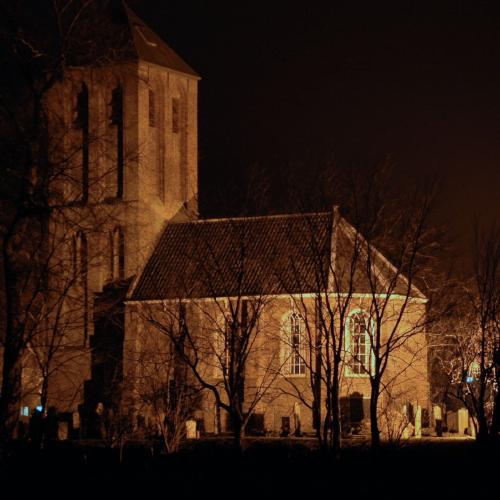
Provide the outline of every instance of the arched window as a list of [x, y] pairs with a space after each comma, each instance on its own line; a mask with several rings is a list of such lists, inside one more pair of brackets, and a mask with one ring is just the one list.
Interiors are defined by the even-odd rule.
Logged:
[[110, 234], [110, 275], [112, 280], [124, 279], [125, 263], [125, 241], [123, 229], [118, 226], [113, 229]]
[[282, 350], [282, 358], [284, 369], [286, 375], [304, 375], [306, 366], [305, 364], [304, 323], [302, 316], [294, 312], [288, 316], [283, 329]]
[[75, 282], [80, 285], [81, 294], [79, 300], [81, 299], [83, 314], [82, 322], [84, 338], [84, 343], [85, 345], [88, 335], [88, 246], [87, 239], [83, 231], [78, 231], [74, 238], [73, 261], [73, 266], [75, 278]]
[[89, 186], [89, 94], [87, 85], [83, 83], [80, 91], [77, 96], [77, 104], [75, 126], [82, 131], [82, 140], [81, 144], [82, 152], [82, 170], [81, 174], [82, 202], [88, 202]]
[[149, 112], [148, 116], [149, 120], [149, 126], [152, 127], [156, 127], [156, 113], [155, 92], [151, 89], [150, 88], [148, 92]]
[[366, 313], [360, 310], [356, 310], [351, 312], [348, 318], [346, 336], [346, 350], [348, 354], [348, 361], [346, 375], [367, 375], [371, 373], [372, 365], [372, 353], [370, 335], [371, 330], [369, 317]]
[[124, 169], [124, 157], [123, 153], [124, 139], [123, 99], [123, 90], [121, 85], [117, 85], [112, 91], [112, 94], [110, 106], [111, 106], [110, 121], [111, 126], [116, 126], [116, 149], [117, 147], [116, 156], [116, 197], [120, 199], [123, 195]]
[[188, 191], [189, 182], [188, 161], [188, 100], [187, 89], [182, 87], [178, 87], [172, 100], [171, 117], [171, 126], [173, 146], [178, 163], [178, 178], [179, 182], [178, 186], [180, 199], [186, 207], [190, 194]]
[[76, 281], [80, 283], [85, 283], [87, 279], [88, 267], [88, 249], [87, 240], [85, 235], [83, 231], [78, 231], [74, 237], [73, 254], [73, 268]]
[[172, 97], [172, 108], [171, 112], [172, 120], [172, 133], [176, 134], [180, 132], [181, 126], [181, 109], [180, 99], [177, 97]]

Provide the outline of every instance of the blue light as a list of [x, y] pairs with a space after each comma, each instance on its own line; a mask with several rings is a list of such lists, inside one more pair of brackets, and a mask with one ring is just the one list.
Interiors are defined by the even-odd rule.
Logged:
[[466, 381], [468, 383], [472, 383], [474, 381], [474, 377], [472, 376], [467, 376]]
[[43, 408], [40, 404], [39, 406], [36, 406], [37, 411], [42, 412]]

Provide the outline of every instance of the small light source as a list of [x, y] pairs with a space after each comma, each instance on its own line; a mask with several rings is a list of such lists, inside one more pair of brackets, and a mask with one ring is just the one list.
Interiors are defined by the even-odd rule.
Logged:
[[29, 415], [29, 407], [27, 406], [23, 406], [21, 409], [21, 416], [25, 416], [28, 417]]
[[466, 382], [468, 383], [472, 383], [474, 381], [474, 377], [469, 375], [469, 376], [466, 377]]
[[39, 406], [36, 406], [36, 410], [40, 412], [42, 412], [43, 408], [41, 405], [37, 405]]

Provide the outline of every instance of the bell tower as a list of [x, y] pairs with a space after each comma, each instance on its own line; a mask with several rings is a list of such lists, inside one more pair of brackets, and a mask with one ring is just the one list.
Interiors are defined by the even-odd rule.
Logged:
[[63, 200], [62, 207], [50, 222], [54, 239], [62, 243], [53, 251], [62, 271], [54, 280], [64, 282], [69, 289], [65, 335], [69, 345], [82, 348], [82, 356], [71, 362], [71, 378], [62, 372], [51, 385], [59, 410], [70, 411], [82, 398], [82, 388], [75, 398], [74, 387], [83, 387], [83, 381], [92, 377], [90, 354], [94, 332], [94, 299], [114, 283], [122, 291], [140, 271], [153, 249], [157, 237], [166, 221], [191, 219], [198, 217], [197, 196], [197, 88], [199, 77], [180, 57], [122, 1], [109, 1], [96, 4], [89, 12], [84, 34], [94, 52], [74, 61], [47, 100], [53, 134], [63, 146], [59, 160], [66, 170], [53, 184], [54, 195]]

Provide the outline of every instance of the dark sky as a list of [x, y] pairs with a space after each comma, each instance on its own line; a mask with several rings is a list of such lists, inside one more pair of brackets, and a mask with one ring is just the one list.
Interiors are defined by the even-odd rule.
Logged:
[[468, 1], [436, 2], [287, 2], [277, 1], [229, 2], [194, 0], [173, 1], [138, 0], [128, 2], [201, 76], [199, 106], [200, 189], [232, 177], [237, 179], [251, 163], [256, 162], [278, 170], [297, 159], [335, 160], [339, 165], [363, 168], [391, 153], [404, 179], [438, 172], [444, 177], [441, 212], [452, 220], [454, 229], [464, 232], [473, 213], [500, 216], [500, 11], [495, 2]]

